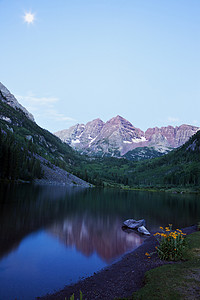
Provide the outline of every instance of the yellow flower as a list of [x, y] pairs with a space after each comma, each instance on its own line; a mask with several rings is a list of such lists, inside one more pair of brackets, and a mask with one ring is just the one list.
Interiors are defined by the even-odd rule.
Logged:
[[147, 256], [151, 255], [147, 252], [144, 254]]
[[163, 230], [163, 227], [160, 227], [161, 230]]
[[161, 237], [167, 237], [167, 235], [163, 233], [159, 235], [163, 236]]

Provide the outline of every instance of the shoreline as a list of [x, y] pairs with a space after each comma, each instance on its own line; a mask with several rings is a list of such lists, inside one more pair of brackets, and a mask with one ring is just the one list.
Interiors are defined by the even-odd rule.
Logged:
[[[53, 294], [48, 294], [44, 296], [35, 298], [42, 300], [64, 300], [68, 300], [74, 292], [75, 299], [79, 299], [80, 291], [83, 293], [83, 299], [91, 300], [95, 299], [104, 300], [110, 300], [116, 298], [130, 297], [135, 292], [144, 286], [144, 274], [151, 269], [167, 264], [172, 264], [172, 262], [161, 261], [156, 254], [152, 255], [150, 259], [144, 254], [147, 252], [154, 252], [157, 241], [151, 232], [151, 236], [144, 241], [144, 243], [134, 250], [126, 254], [118, 261], [103, 269], [91, 276], [81, 280], [76, 283], [66, 286], [61, 290], [58, 291]], [[181, 230], [185, 233], [189, 234], [194, 232], [198, 229], [196, 225], [192, 225]]]
[[155, 192], [159, 192], [175, 194], [200, 194], [200, 190], [198, 186], [195, 190], [190, 187], [182, 187], [176, 186], [178, 187], [174, 187], [168, 188], [170, 187], [165, 187], [159, 188], [155, 186], [154, 188], [142, 187], [141, 188], [139, 187], [122, 188], [122, 190], [133, 191], [140, 191]]
[[[4, 179], [0, 179], [0, 183], [3, 184], [29, 184], [42, 185], [47, 186], [45, 185], [56, 186], [76, 187], [93, 188], [100, 188], [113, 189], [127, 191], [136, 191], [156, 193], [156, 192], [161, 193], [182, 194], [189, 194], [200, 195], [200, 189], [198, 186], [195, 190], [191, 188], [182, 187], [181, 189], [180, 187], [174, 188], [176, 187], [170, 188], [159, 188], [153, 187], [155, 188], [141, 187], [128, 187], [110, 186], [102, 187], [96, 186], [88, 182], [84, 184], [74, 183], [73, 180], [70, 182], [66, 182], [44, 178], [39, 179], [37, 178], [30, 181], [28, 181], [20, 179], [14, 180]], [[83, 180], [71, 174], [71, 176], [73, 176], [79, 179], [84, 182]]]

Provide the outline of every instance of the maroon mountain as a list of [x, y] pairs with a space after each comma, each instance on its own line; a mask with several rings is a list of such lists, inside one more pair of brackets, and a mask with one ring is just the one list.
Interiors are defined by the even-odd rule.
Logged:
[[183, 125], [175, 127], [171, 126], [158, 128], [158, 127], [148, 129], [144, 132], [138, 128], [134, 127], [130, 122], [120, 116], [116, 116], [105, 123], [100, 119], [96, 119], [86, 124], [78, 124], [67, 129], [55, 133], [55, 135], [75, 149], [81, 152], [89, 155], [108, 156], [112, 156], [119, 157], [136, 148], [141, 147], [147, 147], [152, 148], [161, 153], [165, 153], [184, 144], [193, 135], [200, 129], [199, 127], [188, 125]]

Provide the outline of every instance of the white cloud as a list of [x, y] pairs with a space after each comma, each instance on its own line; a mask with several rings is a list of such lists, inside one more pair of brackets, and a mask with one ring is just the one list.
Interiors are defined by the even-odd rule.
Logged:
[[50, 122], [54, 121], [58, 122], [62, 122], [66, 121], [71, 122], [77, 121], [76, 120], [70, 117], [66, 116], [62, 113], [61, 113], [55, 108], [55, 104], [58, 108], [59, 100], [57, 97], [38, 97], [36, 96], [32, 93], [27, 93], [29, 94], [25, 96], [17, 95], [16, 98], [29, 112], [33, 113], [33, 114], [37, 121], [37, 119], [44, 119]]
[[179, 118], [175, 117], [168, 117], [167, 120], [168, 122], [173, 123], [180, 122], [181, 120]]
[[199, 126], [199, 121], [195, 120], [193, 120], [192, 124]]
[[25, 96], [19, 96], [21, 95], [16, 96], [17, 100], [19, 100], [19, 102], [27, 103], [28, 105], [32, 105], [36, 104], [41, 106], [44, 105], [50, 105], [59, 101], [59, 99], [55, 97], [37, 97], [30, 93], [29, 95]]
[[46, 111], [46, 116], [47, 116], [53, 120], [56, 121], [76, 121], [76, 120], [70, 117], [68, 117], [63, 114], [58, 112], [54, 109], [50, 109]]

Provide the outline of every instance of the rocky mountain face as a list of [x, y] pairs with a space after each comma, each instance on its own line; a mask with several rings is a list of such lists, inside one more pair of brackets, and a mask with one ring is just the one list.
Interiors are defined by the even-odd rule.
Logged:
[[145, 133], [145, 137], [149, 140], [150, 144], [157, 144], [160, 142], [165, 145], [174, 148], [180, 147], [182, 145], [187, 141], [188, 141], [190, 137], [196, 133], [200, 128], [196, 127], [197, 126], [185, 125], [186, 124], [179, 126], [176, 127], [170, 126], [158, 128], [158, 127], [146, 129], [148, 130]]
[[[32, 121], [35, 122], [33, 115], [27, 111], [27, 109], [22, 106], [17, 100], [11, 92], [0, 82], [0, 100], [9, 105], [15, 109], [17, 110], [18, 109], [22, 110], [25, 114], [27, 118], [28, 118]], [[0, 114], [0, 118], [6, 118]]]
[[100, 133], [105, 124], [102, 120], [98, 119], [96, 119], [92, 121], [87, 123], [86, 125], [82, 124], [75, 124], [77, 125], [71, 127], [67, 130], [58, 131], [60, 132], [54, 134], [56, 135], [68, 144], [72, 146], [74, 148], [78, 150], [80, 150], [83, 148], [90, 148], [90, 145], [94, 142], [96, 138]]
[[[100, 119], [96, 119], [86, 124], [78, 124], [67, 129], [55, 133], [55, 135], [75, 149], [80, 151], [84, 154], [102, 156], [111, 156], [120, 157], [128, 153], [129, 153], [128, 157], [131, 159], [131, 154], [130, 152], [139, 147], [143, 152], [143, 148], [147, 149], [146, 147], [153, 149], [153, 157], [169, 152], [169, 151], [182, 145], [189, 140], [189, 138], [197, 132], [200, 128], [189, 125], [183, 125], [175, 127], [171, 126], [158, 128], [158, 127], [148, 129], [144, 132], [138, 128], [134, 127], [130, 122], [120, 116], [116, 116], [105, 123]], [[135, 151], [133, 156], [135, 157]]]
[[[162, 156], [165, 153], [161, 152], [160, 151], [155, 149], [154, 147], [149, 147], [145, 146], [143, 147], [139, 147], [127, 152], [127, 153], [123, 155], [123, 158], [125, 158], [132, 161], [139, 161], [144, 160], [151, 159]], [[166, 154], [167, 152], [171, 151], [166, 149]]]

